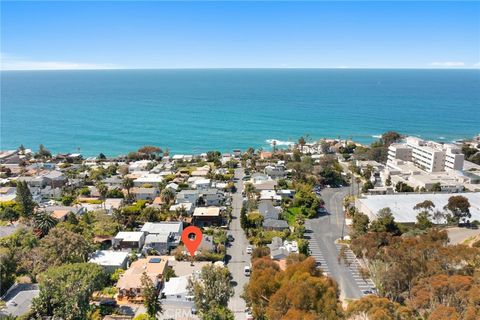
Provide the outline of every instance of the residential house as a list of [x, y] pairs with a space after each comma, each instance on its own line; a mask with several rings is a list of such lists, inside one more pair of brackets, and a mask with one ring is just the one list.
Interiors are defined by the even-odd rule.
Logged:
[[189, 216], [190, 215], [194, 212], [193, 211], [194, 205], [191, 203], [180, 203], [178, 204], [177, 204], [170, 206], [169, 210], [170, 212], [174, 212], [183, 208]]
[[199, 196], [199, 194], [197, 190], [183, 190], [179, 192], [176, 197], [176, 201], [178, 204], [181, 203], [191, 203], [195, 205], [197, 203]]
[[130, 192], [136, 200], [152, 200], [156, 198], [159, 194], [159, 192], [157, 188], [149, 188], [135, 187], [130, 190]]
[[53, 188], [59, 188], [63, 186], [67, 183], [68, 179], [66, 175], [62, 172], [61, 171], [53, 170], [44, 175], [45, 183], [49, 186]]
[[126, 269], [129, 255], [129, 252], [122, 251], [104, 250], [99, 250], [92, 254], [92, 255], [88, 262], [97, 264], [103, 267], [107, 272], [112, 273], [118, 269]]
[[169, 189], [176, 193], [178, 191], [179, 185], [173, 182], [170, 183], [165, 186], [166, 189]]
[[209, 189], [211, 185], [211, 180], [209, 179], [202, 178], [200, 179], [196, 179], [193, 183], [193, 188], [194, 188], [200, 191], [204, 191]]
[[112, 176], [107, 178], [103, 180], [104, 184], [108, 186], [110, 188], [122, 188], [123, 184], [123, 180], [120, 176], [116, 175], [117, 176]]
[[134, 180], [134, 186], [139, 187], [146, 186], [144, 185], [149, 185], [153, 187], [157, 187], [159, 183], [163, 182], [163, 176], [159, 174], [145, 173], [147, 174], [143, 174], [139, 177]]
[[191, 173], [192, 176], [203, 176], [201, 177], [207, 176], [210, 171], [210, 167], [208, 165], [204, 165], [206, 166], [200, 167], [198, 168]]
[[196, 226], [205, 227], [203, 226], [220, 225], [222, 222], [222, 218], [220, 215], [220, 208], [218, 207], [198, 207], [194, 209], [193, 218], [193, 224]]
[[278, 237], [273, 237], [272, 240], [271, 244], [266, 245], [270, 248], [270, 255], [273, 260], [280, 260], [284, 259], [290, 255], [292, 253], [298, 253], [298, 245], [296, 241], [282, 241], [282, 239]]
[[269, 176], [270, 178], [275, 179], [281, 178], [285, 177], [286, 173], [285, 171], [285, 167], [286, 166], [277, 164], [275, 165], [270, 165], [266, 166], [264, 170], [265, 174]]
[[46, 180], [44, 176], [23, 176], [25, 177], [21, 177], [17, 178], [17, 182], [26, 182], [29, 187], [35, 187], [44, 188], [42, 187], [46, 186]]
[[260, 195], [259, 200], [261, 201], [268, 200], [278, 205], [281, 203], [282, 197], [280, 194], [279, 196], [275, 190], [262, 190], [260, 193]]
[[131, 265], [119, 279], [116, 286], [119, 292], [117, 298], [120, 300], [127, 299], [135, 302], [139, 302], [143, 301], [142, 294], [143, 287], [142, 282], [142, 277], [144, 273], [150, 278], [154, 286], [159, 290], [162, 288], [164, 279], [164, 273], [168, 264], [168, 258], [161, 256], [146, 256], [148, 257], [134, 261]]
[[281, 231], [285, 230], [289, 228], [288, 224], [285, 220], [273, 219], [265, 219], [263, 223], [263, 228], [266, 230], [274, 230]]
[[273, 206], [273, 205], [272, 201], [268, 200], [263, 200], [258, 202], [258, 210], [260, 214], [264, 217], [264, 220], [273, 219], [278, 219], [281, 209]]
[[165, 286], [162, 291], [161, 294], [162, 299], [165, 299], [169, 301], [193, 301], [193, 296], [189, 294], [188, 284], [189, 276], [182, 276], [180, 277], [173, 277], [168, 280], [165, 284]]
[[223, 202], [224, 198], [224, 194], [217, 189], [211, 188], [212, 189], [208, 189], [201, 192], [201, 195], [197, 203], [200, 205], [201, 201], [203, 206], [218, 206]]
[[112, 240], [112, 244], [114, 249], [136, 249], [141, 250], [144, 245], [145, 241], [145, 233], [142, 231], [120, 231]]
[[5, 202], [15, 200], [16, 196], [16, 188], [14, 187], [0, 187], [0, 202]]
[[171, 249], [179, 245], [181, 237], [183, 230], [183, 222], [162, 222], [154, 223], [148, 222], [140, 229], [147, 235], [145, 241], [145, 249], [154, 249], [160, 253], [165, 254]]
[[43, 210], [49, 213], [58, 220], [60, 221], [64, 221], [70, 212], [76, 215], [81, 215], [85, 213], [87, 211], [83, 207], [79, 205], [71, 206], [56, 206], [46, 205], [48, 206], [40, 207], [39, 210]]
[[129, 172], [141, 171], [146, 169], [148, 165], [153, 161], [150, 160], [139, 160], [141, 161], [137, 161], [130, 163], [128, 168]]

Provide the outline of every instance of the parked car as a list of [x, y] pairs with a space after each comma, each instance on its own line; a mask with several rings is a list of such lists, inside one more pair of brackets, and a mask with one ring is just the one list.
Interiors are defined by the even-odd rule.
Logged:
[[247, 312], [246, 314], [246, 318], [244, 319], [249, 320], [253, 320], [254, 319], [253, 316], [251, 312]]
[[246, 249], [246, 253], [248, 254], [252, 254], [253, 250], [253, 247], [251, 246], [247, 246]]
[[249, 277], [251, 273], [251, 271], [250, 266], [245, 266], [244, 268], [244, 272], [245, 276]]
[[233, 242], [235, 240], [233, 236], [234, 235], [229, 234], [227, 235], [227, 239], [229, 242]]

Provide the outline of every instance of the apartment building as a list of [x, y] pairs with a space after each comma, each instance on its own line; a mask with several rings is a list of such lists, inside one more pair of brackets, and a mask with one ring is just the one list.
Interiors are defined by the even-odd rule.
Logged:
[[449, 170], [463, 170], [464, 156], [461, 152], [460, 148], [451, 144], [443, 144], [431, 141], [425, 141], [416, 137], [407, 137], [404, 143], [393, 144], [389, 147], [388, 154], [388, 159], [387, 166], [396, 160], [411, 161], [418, 167], [427, 172], [439, 172]]

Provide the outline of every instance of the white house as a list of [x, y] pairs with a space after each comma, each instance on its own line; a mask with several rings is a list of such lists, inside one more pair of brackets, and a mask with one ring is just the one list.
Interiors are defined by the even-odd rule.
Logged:
[[187, 289], [189, 276], [181, 276], [179, 277], [173, 277], [168, 280], [165, 284], [163, 289], [161, 293], [162, 298], [170, 301], [174, 300], [175, 301], [189, 301], [193, 300], [193, 296], [189, 295], [189, 290]]
[[112, 244], [115, 249], [136, 249], [141, 250], [145, 242], [145, 233], [142, 231], [137, 232], [131, 231], [122, 231], [117, 234], [112, 240]]
[[117, 269], [121, 268], [122, 269], [126, 269], [128, 260], [129, 253], [124, 251], [102, 250], [101, 251], [97, 251], [93, 254], [88, 262], [97, 264], [101, 266], [108, 272], [113, 272]]

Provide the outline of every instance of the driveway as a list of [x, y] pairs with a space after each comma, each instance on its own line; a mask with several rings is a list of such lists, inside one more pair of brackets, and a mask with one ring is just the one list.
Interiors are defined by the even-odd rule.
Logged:
[[39, 294], [39, 289], [37, 284], [19, 284], [10, 291], [10, 292], [3, 297], [3, 299], [6, 303], [6, 307], [0, 311], [0, 318], [7, 315], [16, 316], [20, 316], [26, 313], [30, 310], [33, 298], [37, 297]]
[[338, 256], [341, 246], [334, 242], [347, 234], [347, 229], [344, 223], [343, 199], [350, 191], [349, 187], [343, 188], [329, 188], [322, 190], [321, 195], [325, 203], [328, 214], [321, 215], [315, 218], [307, 220], [305, 224], [306, 230], [305, 236], [309, 242], [311, 254], [317, 261], [321, 263], [320, 268], [337, 282], [341, 291], [341, 298], [346, 299], [357, 299], [365, 295], [361, 292], [370, 288], [374, 285], [369, 279], [363, 281], [358, 270], [359, 266], [358, 262], [352, 252], [348, 249], [347, 253], [348, 265], [338, 263]]
[[248, 242], [240, 223], [240, 214], [243, 204], [243, 196], [242, 198], [244, 169], [239, 167], [235, 171], [235, 177], [237, 181], [235, 185], [238, 191], [232, 195], [232, 220], [229, 232], [234, 238], [234, 240], [227, 249], [227, 257], [228, 261], [227, 266], [232, 274], [235, 294], [229, 301], [229, 308], [235, 313], [235, 319], [245, 319], [245, 311], [246, 305], [244, 300], [240, 296], [243, 292], [244, 285], [248, 282], [248, 277], [245, 276], [243, 272], [245, 266], [250, 264], [250, 255], [245, 253], [245, 249], [248, 244]]

